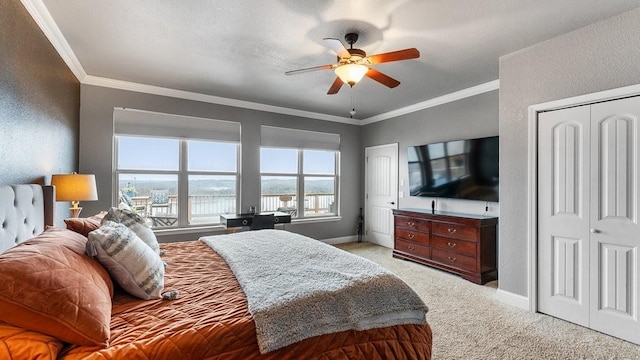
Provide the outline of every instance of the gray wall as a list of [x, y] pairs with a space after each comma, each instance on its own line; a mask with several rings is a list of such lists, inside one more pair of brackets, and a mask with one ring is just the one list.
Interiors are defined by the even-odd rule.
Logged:
[[528, 216], [527, 193], [528, 170], [527, 163], [528, 121], [528, 106], [541, 103], [640, 83], [640, 8], [586, 27], [500, 58], [500, 156], [501, 206], [499, 259], [500, 289], [524, 296], [528, 296], [527, 257], [527, 220]]
[[[113, 107], [120, 107], [207, 118], [241, 122], [241, 209], [246, 209], [251, 205], [259, 204], [260, 196], [259, 156], [260, 140], [260, 125], [269, 125], [299, 129], [337, 133], [341, 135], [340, 205], [341, 221], [284, 225], [287, 230], [322, 239], [355, 235], [362, 191], [360, 170], [362, 148], [360, 126], [311, 119], [194, 101], [107, 88], [83, 84], [81, 88], [80, 125], [80, 152], [79, 159], [81, 172], [96, 174], [99, 196], [99, 201], [83, 203], [83, 214], [87, 216], [108, 208], [111, 204], [111, 192], [113, 188], [112, 170], [113, 136]], [[179, 235], [161, 236], [160, 241], [194, 240], [204, 233], [189, 233]]]
[[[49, 183], [51, 173], [70, 173], [77, 170], [80, 86], [77, 80], [21, 3], [17, 1], [0, 1], [0, 129], [0, 159], [2, 160], [1, 185], [24, 183]], [[70, 216], [69, 203], [57, 203], [56, 208], [56, 225], [64, 226], [62, 219]]]
[[[442, 105], [367, 125], [363, 127], [363, 147], [394, 143], [399, 143], [399, 181], [404, 180], [404, 186], [399, 186], [399, 191], [404, 193], [406, 197], [398, 199], [398, 208], [430, 208], [432, 198], [408, 197], [409, 188], [407, 182], [408, 173], [407, 158], [407, 147], [435, 142], [498, 135], [498, 92], [497, 90]], [[485, 212], [485, 202], [448, 199], [438, 199], [438, 209], [443, 210], [481, 214]], [[497, 203], [490, 203], [490, 215], [497, 215], [499, 211]], [[364, 177], [364, 167], [362, 173]]]

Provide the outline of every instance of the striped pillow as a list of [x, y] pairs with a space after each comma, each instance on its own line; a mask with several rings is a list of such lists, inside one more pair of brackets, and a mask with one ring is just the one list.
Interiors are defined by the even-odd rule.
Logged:
[[86, 249], [87, 255], [94, 257], [101, 263], [111, 276], [125, 291], [134, 296], [145, 300], [161, 298], [164, 285], [164, 265], [159, 255], [143, 242], [133, 231], [123, 224], [111, 221], [104, 221], [101, 227], [89, 233]]
[[111, 221], [123, 224], [124, 225], [129, 228], [145, 243], [157, 254], [159, 254], [159, 245], [156, 237], [151, 228], [146, 223], [144, 219], [138, 214], [126, 209], [112, 207], [104, 217], [101, 224], [103, 224], [107, 221]]

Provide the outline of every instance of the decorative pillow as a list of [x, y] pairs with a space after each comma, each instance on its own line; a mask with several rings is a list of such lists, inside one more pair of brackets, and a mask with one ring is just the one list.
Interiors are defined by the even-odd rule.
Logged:
[[81, 345], [96, 345], [104, 347], [108, 346], [113, 290], [113, 284], [106, 270], [98, 262], [84, 254], [87, 240], [85, 236], [69, 230], [51, 227], [35, 238], [20, 244], [0, 255], [0, 320], [15, 326], [49, 335], [69, 343]]
[[110, 221], [120, 223], [131, 229], [135, 234], [157, 254], [159, 254], [159, 245], [156, 236], [140, 215], [124, 208], [118, 208], [112, 207], [105, 216], [102, 222], [103, 226], [105, 222]]
[[101, 222], [104, 217], [107, 213], [105, 210], [100, 213], [87, 218], [69, 218], [64, 220], [67, 229], [74, 231], [88, 237], [88, 233], [100, 227]]
[[166, 190], [150, 190], [150, 199], [152, 204], [167, 204], [168, 202], [168, 191]]
[[87, 242], [86, 251], [88, 255], [96, 258], [107, 270], [114, 280], [126, 291], [132, 295], [145, 300], [161, 298], [161, 293], [164, 287], [164, 264], [159, 255], [143, 242], [133, 231], [123, 224], [106, 220], [100, 228], [91, 232]]
[[43, 360], [52, 360], [58, 358], [58, 354], [62, 349], [64, 345], [62, 341], [52, 336], [10, 325], [6, 323], [0, 323], [0, 359], [20, 359]]

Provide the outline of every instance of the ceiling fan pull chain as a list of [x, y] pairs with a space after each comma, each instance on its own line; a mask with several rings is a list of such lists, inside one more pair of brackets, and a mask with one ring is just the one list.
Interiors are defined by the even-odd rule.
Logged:
[[350, 92], [351, 98], [351, 104], [352, 110], [350, 112], [350, 118], [354, 118], [353, 117], [356, 113], [354, 103], [354, 91], [355, 91], [352, 86], [351, 89], [351, 94]]

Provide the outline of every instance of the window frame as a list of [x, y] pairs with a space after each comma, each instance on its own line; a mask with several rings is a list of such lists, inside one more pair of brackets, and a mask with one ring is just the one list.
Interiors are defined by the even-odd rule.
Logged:
[[[340, 216], [340, 150], [318, 149], [293, 148], [289, 147], [265, 146], [261, 146], [260, 151], [264, 148], [284, 150], [293, 150], [297, 152], [297, 173], [286, 173], [264, 172], [259, 168], [260, 184], [260, 201], [262, 201], [263, 194], [262, 181], [263, 177], [271, 176], [290, 177], [296, 177], [296, 183], [296, 215], [291, 219], [302, 220], [323, 219]], [[328, 213], [325, 215], [305, 216], [305, 210], [304, 205], [305, 201], [305, 191], [304, 187], [305, 181], [305, 177], [322, 178], [334, 179], [334, 186], [333, 190], [335, 209], [335, 213]], [[304, 173], [304, 150], [334, 152], [334, 174], [322, 174]], [[262, 152], [260, 152], [260, 163], [262, 163]], [[260, 211], [264, 211], [262, 208]]]
[[[153, 231], [162, 230], [172, 230], [188, 228], [209, 227], [221, 225], [220, 220], [214, 223], [193, 224], [189, 224], [188, 214], [189, 180], [189, 175], [222, 176], [235, 176], [235, 187], [236, 191], [235, 200], [235, 205], [236, 211], [240, 208], [241, 190], [240, 184], [241, 178], [241, 143], [233, 141], [213, 140], [207, 139], [144, 135], [132, 134], [114, 134], [113, 139], [114, 144], [113, 165], [113, 197], [112, 202], [117, 205], [119, 202], [119, 180], [120, 174], [170, 175], [177, 175], [178, 220], [175, 226], [159, 227], [152, 227]], [[122, 169], [118, 169], [119, 144], [118, 137], [128, 137], [168, 139], [178, 141], [178, 157], [179, 161], [178, 166], [178, 170], [156, 170]], [[193, 141], [219, 143], [230, 143], [235, 145], [236, 149], [236, 172], [220, 171], [210, 171], [204, 170], [192, 171], [188, 170], [189, 150], [189, 141]]]

